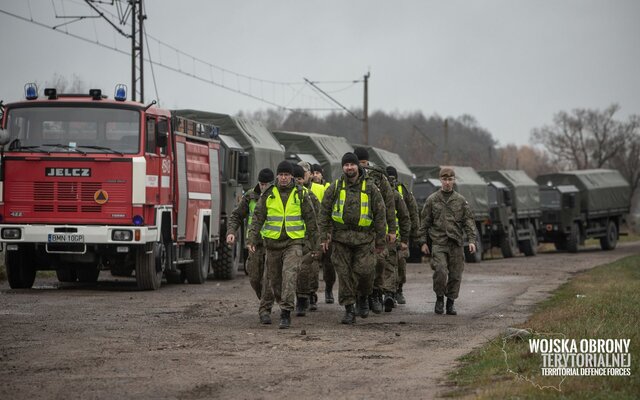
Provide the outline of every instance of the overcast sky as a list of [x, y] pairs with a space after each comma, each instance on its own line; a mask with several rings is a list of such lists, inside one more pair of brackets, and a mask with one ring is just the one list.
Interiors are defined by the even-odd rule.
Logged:
[[[317, 85], [348, 107], [363, 107], [363, 83], [349, 84], [369, 71], [369, 110], [408, 112], [421, 111], [426, 115], [454, 116], [470, 114], [501, 143], [527, 144], [531, 129], [550, 123], [555, 112], [582, 107], [602, 109], [616, 101], [622, 108], [619, 118], [640, 113], [640, 0], [479, 0], [475, 1], [387, 0], [297, 0], [283, 1], [145, 0], [151, 59], [165, 66], [155, 65], [155, 86], [148, 65], [145, 69], [145, 102], [157, 98], [168, 108], [194, 108], [232, 114], [271, 107], [267, 102], [292, 108], [325, 108], [334, 106], [303, 82], [303, 78], [324, 82]], [[24, 82], [36, 81], [43, 85], [57, 73], [70, 78], [75, 74], [89, 86], [101, 88], [111, 97], [115, 83], [131, 85], [130, 56], [0, 13], [1, 54], [0, 59], [0, 98], [7, 102], [22, 98]], [[0, 0], [0, 9], [49, 26], [71, 21], [57, 16], [96, 15], [80, 0]], [[128, 52], [131, 45], [102, 19], [86, 19], [57, 29]], [[104, 10], [117, 14], [114, 6], [103, 6]], [[246, 92], [264, 102], [235, 92]], [[193, 61], [192, 56], [212, 65]], [[228, 70], [223, 75], [217, 67]]]

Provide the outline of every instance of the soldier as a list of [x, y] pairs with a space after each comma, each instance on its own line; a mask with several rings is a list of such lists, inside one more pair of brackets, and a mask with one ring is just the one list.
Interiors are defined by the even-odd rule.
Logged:
[[[447, 315], [457, 315], [453, 302], [458, 296], [464, 266], [463, 231], [467, 235], [469, 243], [469, 252], [473, 254], [476, 250], [476, 240], [474, 219], [468, 203], [463, 196], [453, 190], [455, 179], [455, 173], [452, 168], [444, 167], [439, 173], [442, 188], [428, 197], [421, 214], [421, 226], [418, 234], [420, 239], [421, 249], [424, 254], [431, 254], [431, 267], [433, 271], [433, 288], [436, 294], [435, 313], [440, 314], [444, 313], [444, 296], [447, 296], [446, 311]], [[430, 252], [427, 243], [427, 233], [432, 242], [432, 248]]]
[[[308, 237], [305, 237], [303, 248], [303, 255], [297, 279], [296, 292], [296, 316], [305, 316], [307, 310], [312, 311], [317, 310], [317, 297], [316, 293], [318, 286], [317, 279], [318, 281], [319, 268], [317, 260], [319, 255], [318, 251], [311, 247], [311, 243]], [[309, 179], [311, 175], [309, 171], [306, 172], [301, 161], [298, 165], [293, 165], [293, 175], [297, 185], [301, 187], [306, 194], [310, 199], [317, 216], [321, 205], [314, 194], [308, 189]]]
[[[396, 223], [395, 200], [394, 192], [389, 183], [384, 169], [380, 167], [370, 165], [368, 151], [362, 147], [357, 147], [354, 151], [359, 160], [360, 166], [365, 169], [367, 176], [370, 176], [373, 182], [379, 189], [383, 197], [386, 209], [386, 219], [388, 227], [388, 231], [387, 238], [390, 243], [395, 243], [397, 227]], [[375, 288], [369, 297], [369, 302], [374, 313], [378, 313], [382, 312], [382, 293], [380, 288]], [[387, 252], [382, 252], [377, 255], [376, 262], [376, 271], [384, 269], [384, 265], [388, 256]]]
[[321, 207], [319, 223], [323, 251], [327, 251], [331, 242], [333, 249], [331, 260], [338, 274], [339, 284], [339, 303], [345, 307], [345, 314], [342, 320], [343, 324], [354, 324], [356, 320], [356, 311], [354, 305], [358, 300], [359, 315], [365, 318], [368, 314], [368, 305], [367, 296], [371, 293], [374, 276], [374, 253], [382, 252], [385, 245], [385, 207], [379, 190], [358, 164], [358, 157], [353, 153], [347, 153], [342, 157], [343, 176], [331, 184], [325, 193]]
[[256, 206], [252, 223], [249, 231], [248, 246], [250, 252], [255, 253], [257, 244], [264, 238], [266, 253], [268, 280], [271, 284], [275, 299], [279, 304], [281, 310], [280, 329], [289, 328], [291, 323], [291, 312], [295, 307], [297, 275], [302, 257], [302, 249], [304, 238], [308, 234], [313, 249], [317, 249], [317, 233], [316, 216], [309, 196], [304, 193], [302, 187], [296, 185], [292, 177], [293, 167], [287, 160], [278, 164], [276, 184], [267, 189], [261, 196]]
[[[250, 252], [246, 261], [246, 266], [249, 276], [251, 285], [257, 296], [260, 301], [259, 312], [259, 317], [262, 324], [271, 324], [271, 311], [274, 301], [273, 292], [267, 281], [264, 266], [265, 249], [262, 240], [256, 244], [256, 252]], [[228, 220], [226, 243], [231, 246], [235, 243], [236, 237], [236, 232], [242, 224], [245, 218], [247, 218], [247, 228], [251, 225], [255, 207], [261, 195], [267, 188], [273, 184], [274, 178], [273, 170], [266, 168], [260, 171], [258, 177], [258, 184], [252, 189], [245, 193], [236, 207], [232, 212]]]
[[[323, 279], [325, 283], [325, 303], [330, 304], [335, 302], [332, 290], [336, 280], [336, 275], [335, 270], [331, 262], [331, 246], [326, 253], [322, 254], [320, 262], [322, 266], [323, 275]], [[324, 180], [322, 165], [316, 164], [312, 164], [312, 181], [317, 184], [321, 185], [325, 188], [320, 192], [316, 185], [312, 186], [312, 189], [317, 188], [315, 193], [321, 203], [326, 190], [330, 185], [330, 183]]]
[[[391, 186], [397, 190], [401, 196], [409, 212], [411, 223], [411, 227], [410, 236], [411, 242], [417, 242], [418, 236], [418, 231], [420, 223], [419, 218], [419, 210], [414, 195], [408, 190], [404, 184], [398, 182], [398, 176], [396, 168], [392, 166], [388, 166], [386, 169]], [[406, 282], [406, 262], [409, 255], [409, 249], [403, 249], [398, 252], [398, 286], [396, 292], [396, 299], [399, 304], [406, 304], [406, 299], [403, 293], [403, 286]]]

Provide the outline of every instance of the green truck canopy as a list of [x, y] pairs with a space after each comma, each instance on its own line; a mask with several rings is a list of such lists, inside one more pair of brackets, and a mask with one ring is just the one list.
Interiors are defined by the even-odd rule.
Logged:
[[248, 184], [244, 185], [245, 190], [252, 188], [257, 182], [258, 174], [261, 169], [266, 168], [271, 168], [275, 173], [277, 166], [285, 157], [284, 150], [280, 144], [263, 124], [260, 122], [232, 116], [225, 114], [221, 114], [203, 111], [186, 109], [182, 110], [172, 110], [173, 114], [196, 121], [213, 125], [219, 127], [221, 135], [229, 136], [236, 140], [249, 155], [249, 165], [250, 179]]
[[580, 192], [581, 211], [591, 214], [599, 214], [607, 212], [619, 212], [628, 213], [630, 206], [630, 198], [631, 190], [628, 183], [619, 171], [606, 169], [593, 169], [589, 170], [567, 171], [537, 176], [536, 181], [540, 186], [553, 187], [564, 185], [574, 185]]
[[[454, 169], [456, 178], [455, 190], [465, 197], [477, 221], [483, 220], [489, 217], [488, 190], [487, 182], [471, 167], [447, 166]], [[439, 179], [439, 172], [442, 166], [412, 166], [411, 169], [417, 177], [416, 182], [424, 182], [429, 179]]]
[[309, 161], [305, 155], [310, 155], [315, 158], [322, 167], [324, 171], [323, 175], [326, 181], [330, 182], [340, 177], [342, 173], [342, 156], [348, 152], [353, 152], [353, 148], [344, 137], [335, 136], [315, 133], [280, 131], [274, 131], [273, 134], [280, 143], [285, 147], [287, 155], [293, 155], [302, 160]]
[[500, 182], [507, 186], [512, 194], [512, 208], [518, 217], [533, 216], [540, 216], [540, 202], [539, 185], [522, 170], [495, 170], [493, 171], [479, 171], [479, 174], [488, 181], [495, 181]]
[[397, 154], [381, 148], [370, 146], [364, 146], [368, 151], [370, 159], [369, 161], [376, 165], [386, 168], [388, 166], [392, 166], [396, 168], [398, 175], [398, 181], [404, 184], [410, 191], [413, 190], [413, 173], [401, 157]]

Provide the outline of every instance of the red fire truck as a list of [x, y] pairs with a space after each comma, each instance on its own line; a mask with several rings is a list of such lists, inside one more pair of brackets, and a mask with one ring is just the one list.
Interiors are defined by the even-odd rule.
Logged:
[[4, 247], [8, 280], [11, 288], [32, 288], [37, 270], [55, 270], [60, 282], [95, 282], [101, 270], [111, 270], [111, 274], [130, 276], [134, 270], [138, 289], [158, 289], [164, 274], [169, 283], [204, 283], [207, 277], [211, 260], [217, 260], [220, 245], [220, 193], [219, 160], [220, 142], [211, 138], [207, 126], [174, 116], [167, 110], [126, 100], [126, 87], [118, 84], [114, 99], [107, 99], [98, 88], [86, 94], [61, 95], [54, 89], [44, 89], [44, 98], [39, 99], [36, 85], [28, 84], [25, 88], [26, 100], [3, 106], [0, 140], [2, 151], [0, 164], [0, 241]]

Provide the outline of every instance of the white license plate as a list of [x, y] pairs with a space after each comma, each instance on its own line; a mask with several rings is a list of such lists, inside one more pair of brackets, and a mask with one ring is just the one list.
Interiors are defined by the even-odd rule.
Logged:
[[48, 243], [84, 243], [84, 234], [68, 233], [53, 233], [48, 235]]

